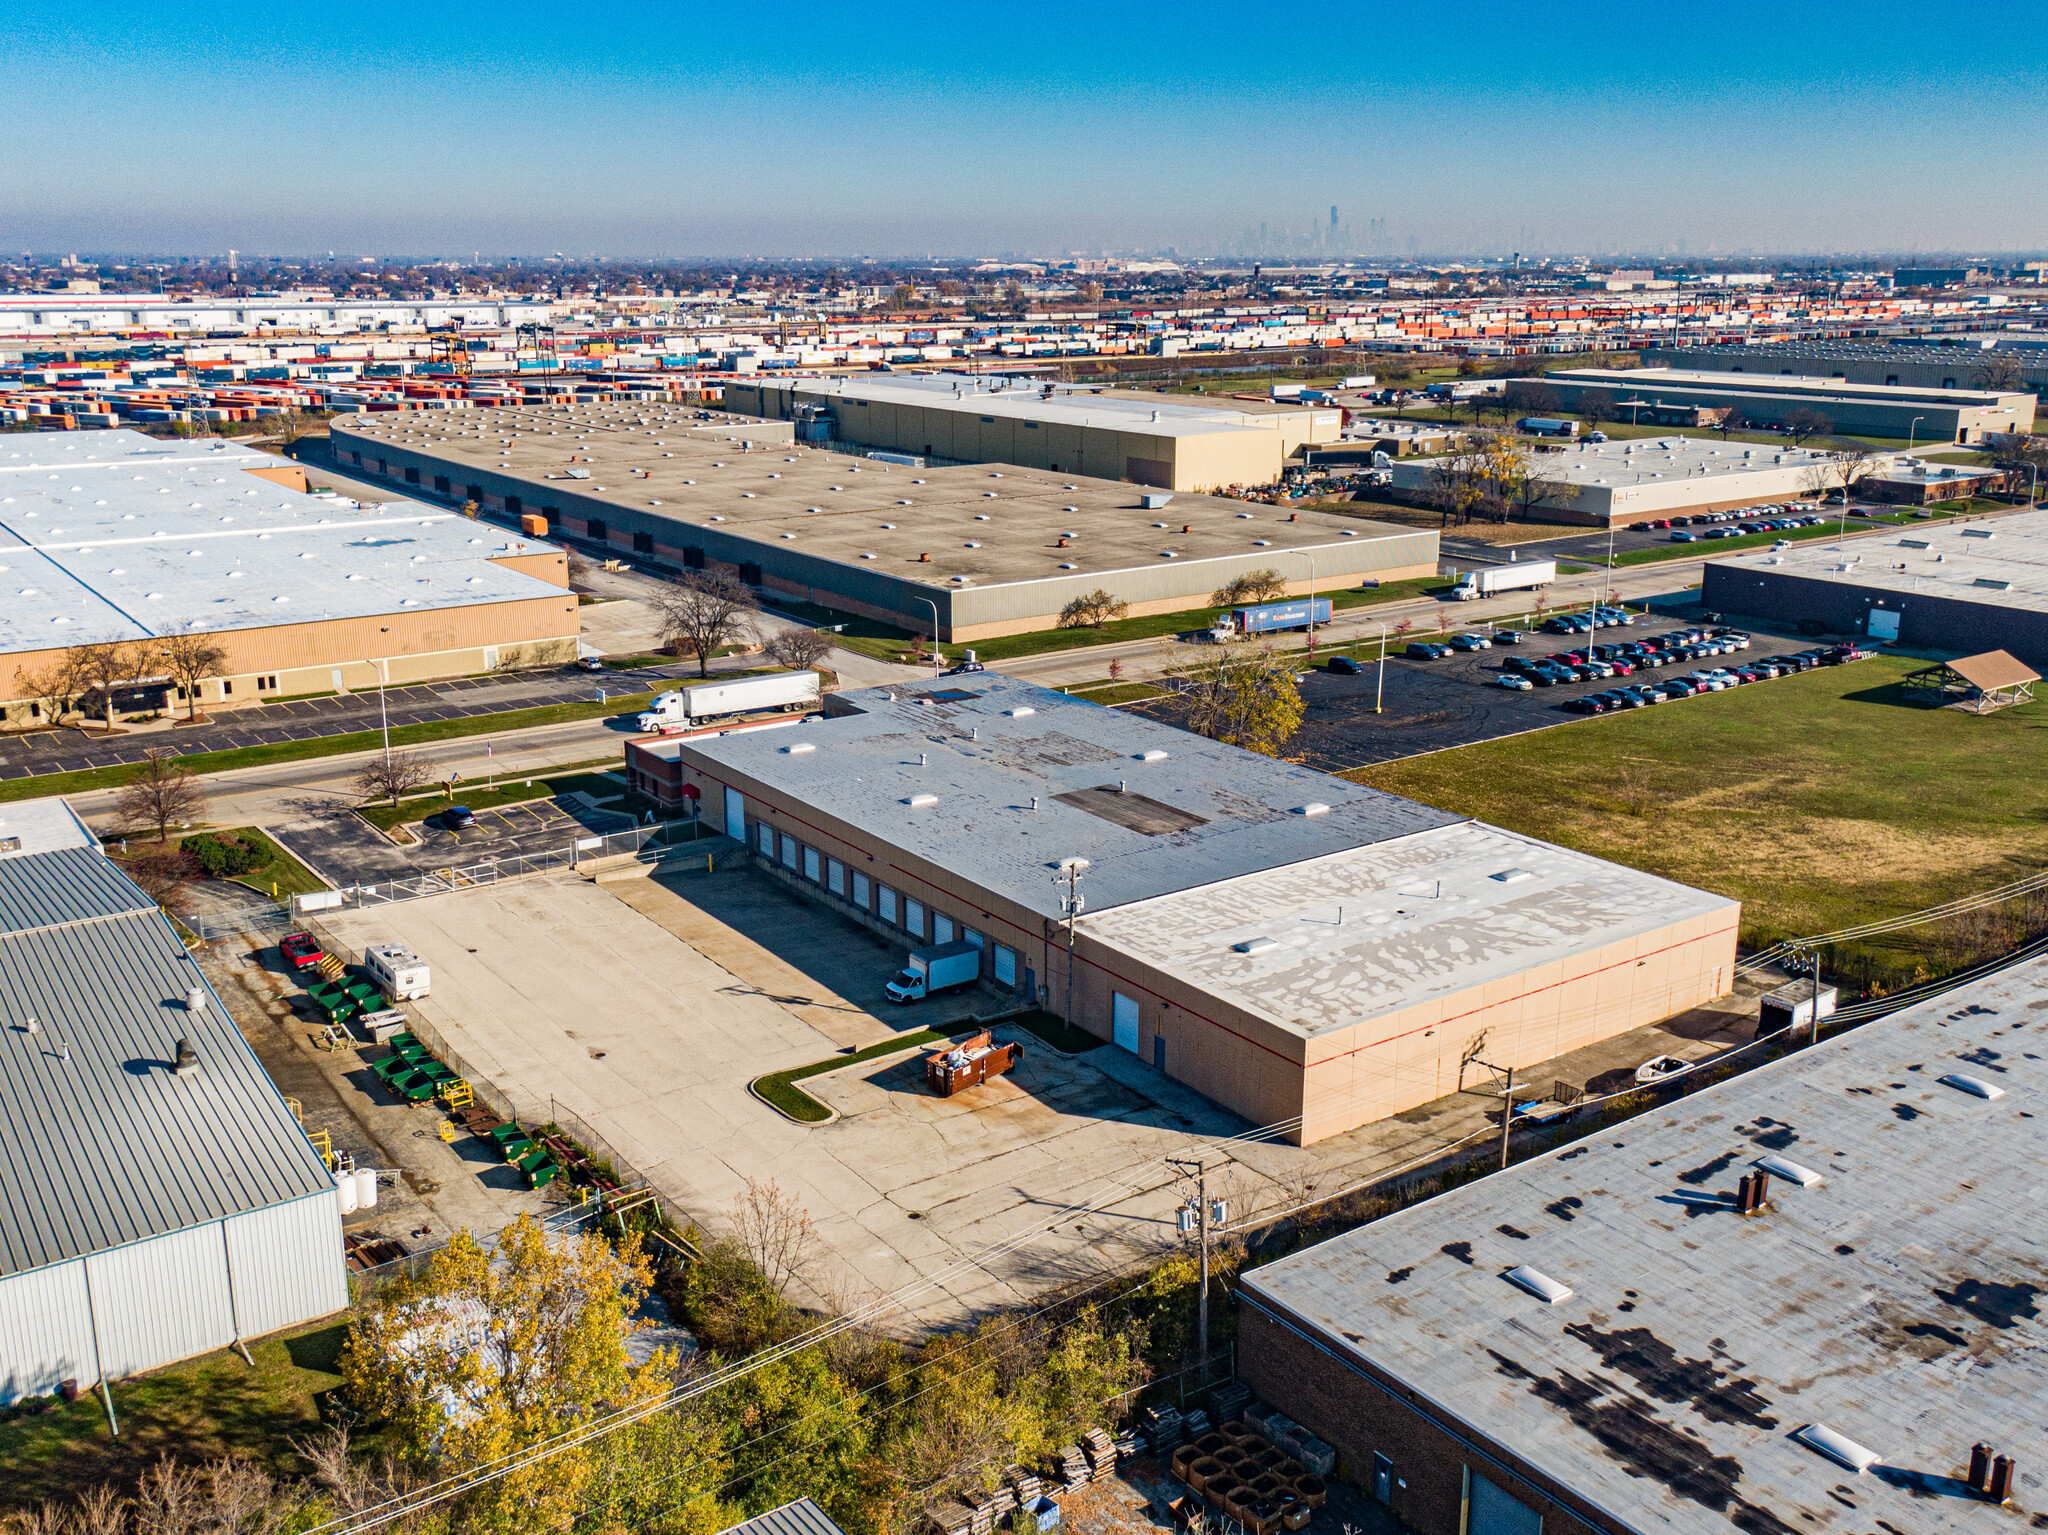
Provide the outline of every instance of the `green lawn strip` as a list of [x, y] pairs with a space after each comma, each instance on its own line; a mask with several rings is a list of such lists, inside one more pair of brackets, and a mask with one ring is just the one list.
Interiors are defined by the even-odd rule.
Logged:
[[1069, 687], [1065, 690], [1070, 694], [1099, 704], [1110, 705], [1139, 701], [1163, 695], [1165, 690], [1144, 682], [1116, 682], [1080, 688]]
[[[587, 701], [544, 706], [451, 720], [394, 726], [389, 733], [392, 746], [409, 746], [636, 712], [652, 700], [653, 693], [612, 695], [606, 702]], [[349, 754], [378, 748], [382, 742], [381, 732], [365, 731], [304, 741], [277, 743], [181, 757], [179, 763], [196, 774], [210, 774], [278, 763]], [[122, 786], [142, 771], [139, 763], [0, 781], [0, 802], [90, 792]]]
[[[338, 1364], [347, 1324], [331, 1320], [302, 1331], [250, 1343], [254, 1370], [235, 1353], [223, 1350], [112, 1386], [121, 1437], [111, 1438], [100, 1397], [84, 1394], [70, 1404], [52, 1400], [46, 1411], [0, 1422], [0, 1461], [9, 1471], [0, 1481], [0, 1508], [24, 1509], [45, 1499], [73, 1500], [82, 1489], [106, 1482], [131, 1492], [138, 1477], [164, 1455], [189, 1465], [231, 1455], [250, 1459], [279, 1475], [301, 1477], [309, 1469], [290, 1443], [321, 1431], [320, 1397], [343, 1385]], [[370, 1449], [376, 1440], [357, 1429], [356, 1444]]]
[[[2048, 865], [2048, 760], [2038, 746], [2048, 704], [2038, 703], [1983, 716], [1911, 703], [1899, 679], [1925, 662], [1886, 656], [1599, 719], [1351, 771], [1345, 777], [1744, 901], [1741, 934], [1748, 944], [1825, 932], [1997, 886]], [[1919, 929], [1860, 942], [1828, 961], [1909, 974], [1917, 963], [1941, 973], [1941, 929]]]
[[401, 824], [420, 822], [459, 802], [477, 811], [554, 798], [561, 794], [580, 791], [599, 799], [622, 798], [630, 792], [623, 780], [606, 777], [591, 769], [602, 769], [618, 759], [605, 759], [548, 771], [546, 775], [508, 777], [492, 787], [472, 781], [457, 785], [453, 797], [437, 789], [429, 794], [405, 797], [395, 807], [388, 802], [358, 807], [358, 816], [385, 832]]
[[271, 860], [261, 868], [239, 877], [235, 881], [279, 901], [286, 901], [293, 895], [314, 893], [330, 888], [297, 859], [257, 828], [244, 827], [220, 834], [228, 838], [237, 838], [268, 853]]
[[953, 1036], [941, 1031], [924, 1029], [897, 1036], [863, 1049], [755, 1079], [751, 1087], [756, 1094], [790, 1117], [804, 1123], [817, 1123], [830, 1117], [830, 1110], [793, 1084], [800, 1080], [906, 1050], [941, 1042]]

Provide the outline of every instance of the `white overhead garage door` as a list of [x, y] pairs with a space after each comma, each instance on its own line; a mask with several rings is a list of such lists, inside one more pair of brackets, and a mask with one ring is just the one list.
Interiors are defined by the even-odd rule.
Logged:
[[1139, 1030], [1139, 1005], [1136, 1000], [1113, 992], [1113, 1044], [1134, 1054], [1138, 1052]]

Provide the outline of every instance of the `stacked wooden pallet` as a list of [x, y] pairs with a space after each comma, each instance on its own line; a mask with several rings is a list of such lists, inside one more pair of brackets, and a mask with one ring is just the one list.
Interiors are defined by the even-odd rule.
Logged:
[[1208, 1413], [1202, 1409], [1196, 1409], [1187, 1413], [1183, 1421], [1184, 1433], [1189, 1440], [1199, 1440], [1212, 1432], [1213, 1426]]
[[1043, 1487], [1039, 1476], [1020, 1465], [1012, 1465], [1004, 1472], [1004, 1485], [1015, 1500], [1014, 1506], [1022, 1507], [1028, 1506], [1042, 1494]]
[[1092, 1471], [1081, 1445], [1069, 1445], [1056, 1453], [1056, 1474], [1063, 1485], [1070, 1488], [1086, 1486], [1093, 1478]]
[[1237, 1419], [1252, 1400], [1252, 1392], [1240, 1382], [1233, 1380], [1214, 1388], [1210, 1397], [1210, 1409], [1217, 1423], [1225, 1423]]
[[1082, 1437], [1082, 1448], [1090, 1469], [1092, 1478], [1100, 1480], [1114, 1474], [1117, 1462], [1117, 1450], [1114, 1440], [1107, 1432], [1098, 1427], [1087, 1431]]
[[1163, 1458], [1170, 1455], [1184, 1440], [1184, 1422], [1180, 1413], [1172, 1406], [1156, 1406], [1143, 1409], [1140, 1414], [1140, 1422], [1154, 1455]]

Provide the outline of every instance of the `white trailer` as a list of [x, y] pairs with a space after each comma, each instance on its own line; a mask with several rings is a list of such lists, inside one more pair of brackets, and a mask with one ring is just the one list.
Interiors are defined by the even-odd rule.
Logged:
[[707, 722], [750, 714], [814, 709], [819, 701], [819, 677], [815, 671], [798, 671], [724, 682], [704, 683], [660, 694], [636, 722], [642, 731], [672, 731]]
[[1546, 560], [1514, 563], [1468, 570], [1452, 590], [1457, 601], [1467, 601], [1504, 592], [1546, 586], [1555, 581], [1557, 573], [1555, 561]]

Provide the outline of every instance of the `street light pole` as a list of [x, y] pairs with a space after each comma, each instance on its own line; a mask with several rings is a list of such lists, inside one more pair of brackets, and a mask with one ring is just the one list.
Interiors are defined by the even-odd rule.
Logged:
[[1918, 422], [1925, 416], [1915, 416], [1909, 425], [1909, 439], [1908, 456], [1912, 454]]
[[1309, 570], [1308, 601], [1307, 652], [1312, 663], [1315, 647], [1315, 578], [1312, 550], [1304, 549], [1299, 551], [1307, 561]]
[[1389, 639], [1388, 625], [1382, 620], [1375, 620], [1382, 632], [1382, 642], [1378, 664], [1378, 676], [1376, 685], [1375, 714], [1383, 713], [1384, 668]]

